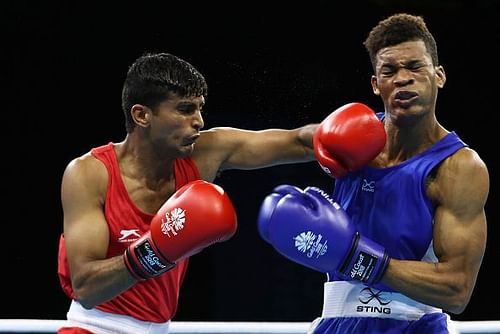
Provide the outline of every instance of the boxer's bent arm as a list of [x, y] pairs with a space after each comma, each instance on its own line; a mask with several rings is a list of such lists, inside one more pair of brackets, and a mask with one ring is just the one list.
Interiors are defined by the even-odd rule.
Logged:
[[[312, 136], [318, 124], [312, 124], [298, 128], [289, 130], [283, 129], [271, 129], [256, 131], [225, 127], [214, 128], [203, 132], [201, 137], [197, 144], [194, 154], [196, 160], [201, 160], [206, 153], [213, 157], [220, 163], [220, 169], [253, 169], [266, 167], [281, 164], [307, 162], [315, 159], [312, 147]], [[198, 155], [202, 158], [196, 159]], [[212, 143], [206, 146], [205, 143]]]
[[485, 250], [487, 229], [484, 208], [489, 190], [489, 178], [486, 166], [473, 150], [463, 148], [452, 157], [446, 160], [440, 168], [436, 180], [429, 186], [428, 193], [437, 204], [434, 220], [433, 244], [435, 253], [438, 258], [439, 262], [435, 264], [417, 261], [401, 261], [392, 259], [384, 276], [382, 282], [418, 301], [435, 306], [456, 314], [463, 312], [469, 301], [473, 290]]
[[104, 203], [107, 181], [107, 172], [103, 164], [92, 156], [86, 155], [85, 157], [73, 160], [67, 167], [63, 175], [61, 193], [64, 217], [64, 228], [65, 244], [71, 275], [72, 286], [76, 297], [83, 306], [89, 308], [108, 300], [129, 288], [136, 282], [125, 267], [122, 256], [106, 259], [109, 235], [108, 228], [104, 215]]

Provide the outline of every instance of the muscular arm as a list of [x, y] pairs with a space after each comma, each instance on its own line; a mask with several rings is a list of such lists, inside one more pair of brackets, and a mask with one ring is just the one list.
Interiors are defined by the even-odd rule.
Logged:
[[203, 132], [193, 155], [202, 173], [214, 175], [218, 170], [233, 169], [253, 169], [267, 167], [280, 164], [306, 162], [315, 160], [312, 145], [312, 136], [318, 124], [312, 124], [292, 130], [278, 129], [270, 129], [258, 131], [245, 130], [227, 127], [214, 128]]
[[436, 202], [437, 206], [434, 218], [433, 243], [434, 251], [438, 259], [439, 263], [429, 263], [418, 261], [403, 261], [392, 259], [384, 276], [382, 282], [395, 289], [418, 301], [435, 306], [456, 314], [463, 312], [469, 301], [474, 288], [485, 250], [487, 234], [486, 219], [484, 209], [489, 190], [489, 178], [487, 169], [485, 165], [475, 152], [469, 149], [463, 149], [445, 161], [440, 168], [435, 180], [429, 185], [428, 194]]
[[112, 298], [132, 286], [135, 281], [125, 267], [121, 256], [106, 259], [109, 234], [103, 211], [107, 180], [107, 173], [103, 165], [92, 156], [88, 155], [73, 161], [67, 166], [63, 176], [61, 193], [64, 216], [64, 230], [65, 244], [71, 275], [71, 279], [76, 298], [84, 307], [90, 308]]

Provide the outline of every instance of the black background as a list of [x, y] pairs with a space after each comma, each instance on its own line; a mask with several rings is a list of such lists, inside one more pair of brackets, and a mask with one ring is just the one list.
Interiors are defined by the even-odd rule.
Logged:
[[[3, 2], [1, 6], [2, 44], [2, 174], [3, 178], [1, 264], [2, 295], [0, 316], [4, 318], [34, 318], [63, 319], [69, 303], [59, 286], [56, 270], [58, 237], [63, 228], [59, 193], [61, 175], [69, 160], [86, 152], [92, 147], [124, 138], [125, 132], [121, 104], [121, 88], [128, 66], [145, 51], [171, 52], [189, 61], [205, 75], [209, 85], [205, 119], [206, 128], [221, 126], [260, 129], [272, 127], [291, 128], [312, 122], [319, 122], [335, 108], [352, 101], [362, 101], [381, 111], [381, 102], [372, 94], [369, 82], [371, 67], [362, 43], [371, 27], [386, 16], [401, 11], [422, 15], [436, 38], [441, 62], [445, 68], [448, 80], [438, 99], [437, 117], [448, 130], [454, 130], [481, 155], [490, 169], [491, 189], [487, 205], [488, 245], [473, 297], [465, 312], [452, 318], [459, 320], [499, 320], [496, 304], [500, 298], [496, 265], [499, 257], [498, 196], [497, 127], [499, 72], [499, 12], [495, 1], [366, 1], [352, 2], [320, 1], [274, 2], [269, 0], [219, 3], [191, 2], [92, 3], [71, 1], [58, 3]], [[227, 171], [215, 180], [228, 191], [238, 211], [239, 227], [237, 234], [228, 242], [216, 245], [193, 257], [181, 294], [179, 309], [174, 320], [249, 321], [310, 321], [321, 313], [324, 275], [286, 260], [259, 238], [255, 224], [256, 214], [261, 200], [277, 184], [316, 185], [331, 191], [332, 182], [314, 163], [247, 171]]]

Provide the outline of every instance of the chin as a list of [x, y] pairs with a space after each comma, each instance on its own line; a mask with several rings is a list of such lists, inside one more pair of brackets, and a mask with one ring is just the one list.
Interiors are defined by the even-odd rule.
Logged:
[[191, 146], [186, 146], [182, 147], [179, 151], [179, 155], [182, 157], [186, 157], [191, 156], [194, 150], [194, 145], [189, 145]]
[[396, 117], [394, 123], [401, 127], [411, 127], [417, 124], [424, 116], [424, 114], [410, 113], [404, 113], [406, 114], [401, 114]]

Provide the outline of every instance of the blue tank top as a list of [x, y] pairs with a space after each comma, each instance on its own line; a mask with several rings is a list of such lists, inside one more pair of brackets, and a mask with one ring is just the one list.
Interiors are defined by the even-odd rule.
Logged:
[[[461, 148], [468, 146], [458, 136], [455, 132], [451, 132], [425, 151], [400, 164], [385, 168], [375, 168], [367, 166], [356, 172], [350, 173], [343, 177], [335, 180], [334, 198], [347, 212], [360, 233], [384, 246], [392, 258], [408, 260], [422, 260], [432, 262], [438, 261], [432, 249], [432, 240], [433, 220], [435, 208], [426, 194], [426, 179], [434, 167]], [[329, 280], [338, 280], [334, 275], [329, 275]], [[377, 286], [381, 289], [388, 290], [385, 286]]]

